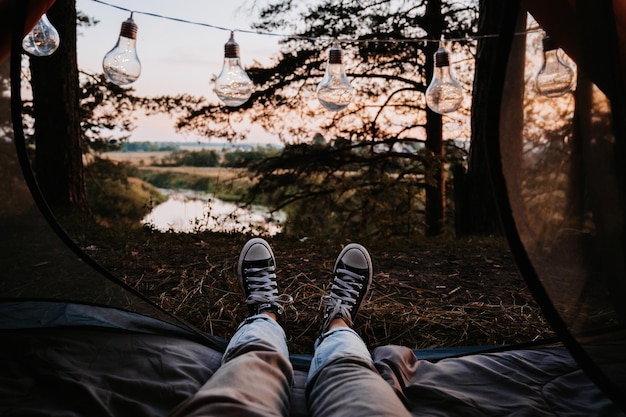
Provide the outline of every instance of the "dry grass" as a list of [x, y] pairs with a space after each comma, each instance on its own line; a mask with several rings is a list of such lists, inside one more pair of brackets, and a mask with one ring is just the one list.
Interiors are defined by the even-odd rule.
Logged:
[[[370, 347], [388, 344], [400, 344], [415, 349], [454, 346], [493, 345], [529, 342], [553, 335], [515, 266], [507, 245], [502, 238], [483, 238], [469, 240], [408, 242], [370, 241], [362, 242], [371, 252], [375, 269], [373, 286], [355, 321], [355, 327]], [[120, 233], [95, 229], [79, 232], [85, 238], [84, 245], [98, 247], [92, 254], [100, 263], [161, 306], [205, 332], [228, 338], [247, 314], [235, 272], [235, 264], [242, 246], [250, 236], [204, 232], [196, 234], [160, 233], [148, 230]], [[269, 239], [277, 258], [279, 282], [283, 291], [294, 296], [295, 303], [286, 316], [285, 326], [292, 353], [309, 353], [320, 330], [320, 297], [329, 291], [331, 274], [336, 255], [346, 242], [301, 240], [280, 236]], [[221, 181], [242, 178], [238, 170], [218, 168], [169, 167], [163, 169], [190, 174], [211, 176]], [[129, 152], [107, 154], [111, 159], [122, 160], [146, 167], [167, 153]]]
[[[515, 267], [505, 244], [501, 239], [482, 239], [443, 243], [434, 241], [408, 245], [385, 242], [362, 242], [371, 252], [375, 267], [374, 284], [355, 321], [355, 327], [370, 347], [388, 344], [400, 344], [415, 349], [452, 346], [491, 345], [527, 342], [551, 336], [552, 333]], [[235, 264], [241, 248], [249, 236], [207, 233], [190, 235], [144, 231], [124, 238], [123, 242], [110, 240], [103, 234], [98, 234], [94, 256], [102, 264], [164, 308], [204, 331], [227, 338], [231, 336], [238, 324], [247, 315], [235, 271]], [[329, 291], [332, 266], [343, 242], [312, 242], [278, 236], [268, 239], [276, 253], [281, 290], [294, 296], [296, 302], [286, 315], [285, 327], [292, 353], [309, 353], [320, 329], [320, 297]]]

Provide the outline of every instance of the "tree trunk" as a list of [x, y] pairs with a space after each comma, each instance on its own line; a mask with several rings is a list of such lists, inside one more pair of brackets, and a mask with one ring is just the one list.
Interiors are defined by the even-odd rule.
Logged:
[[61, 41], [59, 48], [49, 57], [31, 57], [30, 62], [34, 109], [36, 150], [35, 155], [35, 173], [40, 188], [50, 207], [87, 209], [82, 160], [82, 137], [80, 124], [79, 89], [76, 48], [76, 15], [75, 0], [57, 0], [47, 14], [50, 21], [58, 30]]
[[[426, 139], [425, 145], [430, 154], [426, 162], [425, 187], [425, 212], [426, 234], [431, 237], [442, 233], [445, 219], [445, 172], [443, 168], [444, 152], [442, 130], [442, 116], [427, 108]], [[429, 22], [429, 33], [431, 37], [436, 39], [441, 36], [444, 25], [441, 0], [429, 0], [425, 16]], [[431, 80], [433, 75], [434, 55], [439, 46], [434, 42], [429, 42], [425, 48], [426, 60], [426, 79]]]
[[435, 236], [442, 233], [445, 219], [445, 173], [443, 168], [444, 154], [442, 131], [442, 116], [427, 109], [427, 123], [426, 130], [427, 134], [426, 147], [429, 151], [429, 156], [426, 162], [425, 208], [426, 235], [430, 236]]
[[[462, 198], [466, 211], [461, 218], [465, 224], [456, 225], [457, 235], [498, 235], [502, 234], [501, 226], [488, 164], [486, 151], [487, 145], [485, 141], [487, 125], [484, 115], [488, 114], [487, 106], [492, 105], [488, 102], [489, 92], [483, 87], [488, 85], [497, 64], [494, 60], [495, 52], [498, 48], [497, 39], [491, 38], [484, 38], [479, 41], [477, 50], [472, 111], [472, 134], [466, 182], [465, 194]], [[505, 3], [499, 0], [480, 0], [480, 9], [479, 33], [499, 33], [499, 26], [502, 20], [502, 16], [507, 7]], [[515, 94], [516, 108], [520, 107], [522, 98]], [[521, 69], [525, 68], [522, 61]]]

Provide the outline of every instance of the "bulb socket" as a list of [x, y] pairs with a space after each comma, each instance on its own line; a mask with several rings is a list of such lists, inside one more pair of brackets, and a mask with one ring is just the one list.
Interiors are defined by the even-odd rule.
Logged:
[[439, 68], [442, 67], [449, 66], [449, 55], [447, 51], [443, 48], [441, 46], [436, 52], [434, 55], [435, 66]]
[[120, 32], [120, 36], [122, 36], [131, 39], [136, 39], [137, 30], [138, 28], [131, 17], [122, 23]]
[[343, 52], [341, 48], [337, 47], [334, 47], [330, 50], [328, 63], [331, 64], [342, 64], [342, 60]]
[[240, 56], [239, 44], [234, 40], [234, 36], [232, 32], [229, 40], [225, 45], [225, 58], [239, 58]]
[[550, 51], [558, 49], [558, 45], [556, 43], [550, 36], [546, 35], [542, 40], [542, 43], [544, 52], [546, 51]]

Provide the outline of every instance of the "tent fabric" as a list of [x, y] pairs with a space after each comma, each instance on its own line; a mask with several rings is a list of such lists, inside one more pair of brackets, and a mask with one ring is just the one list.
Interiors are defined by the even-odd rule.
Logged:
[[[514, 30], [526, 27], [527, 12], [511, 4], [503, 24], [498, 55], [494, 60], [500, 64], [492, 80], [491, 101], [500, 105], [488, 108], [489, 135], [488, 144], [489, 163], [504, 226], [515, 258], [523, 276], [549, 322], [577, 360], [589, 374], [622, 408], [626, 408], [626, 382], [622, 360], [602, 348], [611, 346], [607, 339], [622, 345], [625, 339], [626, 305], [623, 300], [626, 293], [626, 190], [623, 160], [626, 156], [626, 99], [615, 15], [611, 2], [584, 1], [576, 1], [576, 8], [565, 5], [564, 18], [575, 16], [566, 30], [544, 11], [557, 6], [527, 0], [539, 14], [539, 20], [549, 25], [545, 30], [575, 52], [571, 57], [577, 65], [578, 73], [575, 90], [560, 97], [541, 97], [528, 79], [535, 76], [526, 68], [537, 53], [527, 36], [516, 36]], [[615, 364], [605, 363], [610, 356], [615, 360]]]
[[[86, 312], [59, 321], [36, 318], [47, 309], [35, 309], [30, 305], [17, 308], [22, 314], [26, 328], [15, 328], [13, 321], [5, 316], [0, 322], [0, 416], [110, 416], [133, 415], [165, 416], [178, 404], [196, 392], [220, 366], [222, 352], [204, 344], [175, 334], [164, 334], [161, 330], [147, 325], [152, 319], [114, 309], [94, 315], [109, 317], [105, 326], [95, 325], [91, 312], [82, 305], [67, 305], [67, 311]], [[473, 354], [436, 361], [421, 359], [420, 352], [397, 346], [386, 346], [375, 349], [373, 355], [376, 366], [383, 378], [389, 382], [414, 416], [493, 416], [497, 415], [542, 416], [624, 416], [579, 367], [562, 345], [521, 350], [515, 349], [495, 353]], [[291, 416], [308, 416], [304, 392], [306, 370], [296, 369], [292, 398]], [[59, 304], [52, 303], [47, 311], [58, 311]], [[109, 323], [127, 323], [120, 327]], [[15, 306], [3, 305], [8, 309]]]
[[[381, 372], [383, 376], [403, 374], [403, 378], [397, 378], [395, 387], [403, 387], [401, 391], [411, 413], [416, 416], [558, 416], [595, 416], [602, 415], [621, 416], [625, 415], [594, 385], [562, 346], [523, 350], [514, 349], [496, 353], [475, 354], [433, 362], [417, 359], [414, 374], [399, 373], [396, 367], [400, 364], [400, 369], [412, 369], [404, 364], [412, 361], [410, 353], [394, 347], [383, 347], [375, 350], [374, 355], [376, 362], [385, 364]], [[419, 351], [415, 355], [421, 357]], [[403, 353], [403, 358], [397, 357]]]
[[[440, 360], [425, 360], [406, 348], [391, 346], [375, 349], [376, 366], [415, 415], [555, 415], [623, 416], [614, 403], [626, 410], [626, 367], [624, 358], [626, 307], [626, 206], [625, 167], [626, 104], [612, 2], [577, 1], [574, 15], [587, 17], [574, 19], [575, 32], [563, 35], [586, 41], [573, 57], [579, 68], [578, 86], [567, 112], [547, 121], [567, 121], [556, 129], [549, 123], [536, 123], [524, 113], [524, 100], [531, 92], [519, 60], [527, 42], [514, 31], [524, 12], [516, 1], [506, 2], [507, 11], [497, 40], [496, 64], [488, 87], [487, 154], [496, 196], [512, 252], [528, 284], [550, 322], [568, 348], [560, 346], [541, 349], [513, 349], [496, 353], [481, 353]], [[165, 415], [178, 403], [194, 393], [218, 368], [225, 340], [201, 333], [158, 307], [95, 263], [64, 233], [40, 194], [30, 165], [22, 124], [20, 86], [21, 73], [20, 40], [27, 26], [50, 2], [0, 2], [14, 7], [11, 96], [15, 139], [11, 142], [0, 141], [0, 297], [0, 322], [11, 322], [0, 330], [0, 415]], [[308, 357], [292, 357], [297, 370], [292, 415], [306, 415], [303, 390]], [[559, 107], [546, 101], [544, 109]], [[599, 55], [591, 39], [601, 47]]]

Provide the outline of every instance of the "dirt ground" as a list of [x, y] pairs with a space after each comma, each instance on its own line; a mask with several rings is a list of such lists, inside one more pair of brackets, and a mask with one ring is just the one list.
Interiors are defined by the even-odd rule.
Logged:
[[[375, 269], [373, 286], [355, 321], [355, 328], [371, 348], [386, 344], [404, 345], [414, 349], [454, 346], [493, 345], [529, 342], [553, 335], [517, 270], [505, 241], [501, 238], [478, 238], [459, 240], [428, 240], [418, 243], [386, 242], [375, 241], [361, 242], [371, 253]], [[246, 313], [234, 267], [242, 246], [250, 236], [212, 233], [187, 234], [165, 233], [145, 229], [122, 234], [111, 232], [83, 236], [83, 245], [88, 246], [93, 257], [119, 277], [161, 306], [205, 332], [229, 338]], [[332, 266], [345, 241], [317, 241], [276, 236], [268, 238], [277, 258], [277, 273], [281, 290], [296, 298], [292, 308], [286, 314], [285, 327], [292, 353], [310, 353], [320, 329], [320, 297], [329, 291]]]

